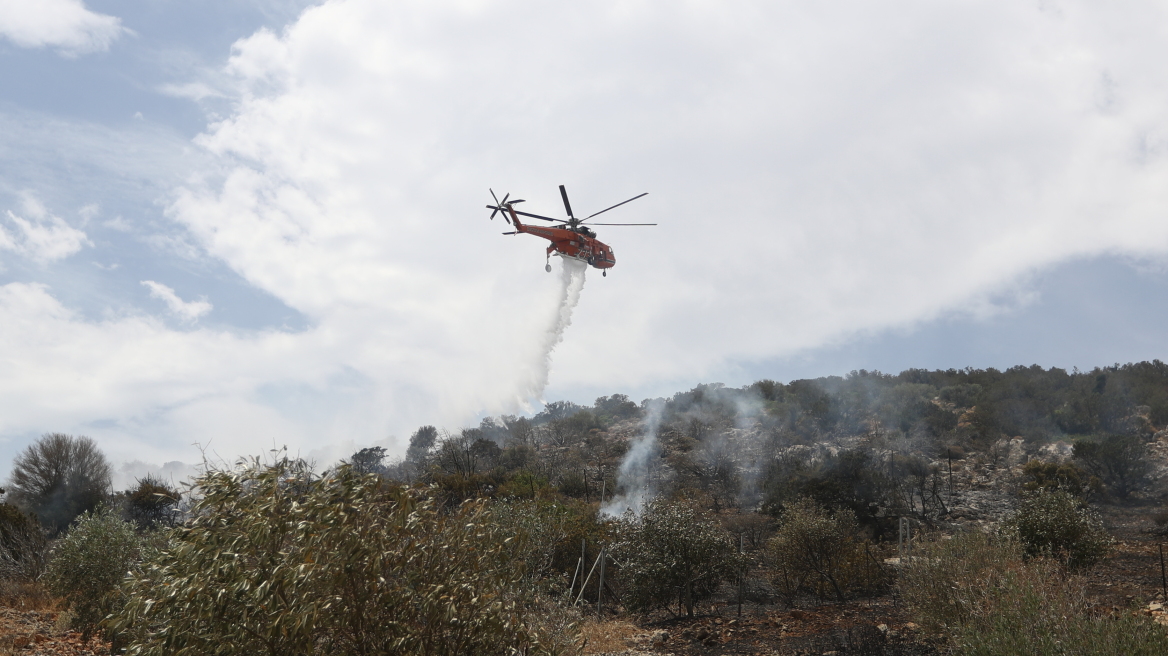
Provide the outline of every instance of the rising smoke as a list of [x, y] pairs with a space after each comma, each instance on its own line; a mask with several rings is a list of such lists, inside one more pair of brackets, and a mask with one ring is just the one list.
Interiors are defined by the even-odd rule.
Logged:
[[549, 381], [552, 353], [557, 345], [563, 340], [564, 332], [571, 323], [572, 314], [579, 301], [584, 284], [588, 264], [569, 258], [562, 258], [562, 263], [558, 304], [548, 327], [543, 336], [530, 387], [526, 391], [526, 398], [520, 400], [522, 404], [531, 399], [541, 399]]
[[617, 517], [629, 512], [639, 517], [646, 503], [652, 500], [656, 494], [652, 476], [651, 464], [661, 454], [657, 437], [665, 407], [664, 399], [656, 399], [647, 406], [642, 435], [631, 443], [628, 451], [622, 461], [618, 472], [616, 496], [599, 510], [602, 516]]

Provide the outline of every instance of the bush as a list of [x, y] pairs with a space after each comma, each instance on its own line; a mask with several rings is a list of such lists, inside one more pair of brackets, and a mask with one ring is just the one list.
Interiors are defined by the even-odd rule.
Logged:
[[152, 475], [137, 479], [134, 489], [126, 492], [126, 513], [142, 530], [158, 526], [173, 526], [178, 514], [178, 504], [181, 498], [180, 492], [160, 478]]
[[1016, 536], [1027, 557], [1046, 557], [1058, 560], [1072, 569], [1081, 569], [1089, 567], [1106, 555], [1113, 543], [1098, 516], [1085, 507], [1081, 501], [1070, 494], [1060, 490], [1041, 491], [1023, 500], [1020, 509], [1004, 523], [1003, 529], [1011, 535]]
[[124, 596], [120, 589], [121, 582], [137, 559], [141, 545], [133, 524], [123, 521], [112, 509], [104, 508], [94, 513], [85, 513], [79, 517], [66, 536], [56, 544], [51, 554], [44, 580], [47, 588], [53, 595], [63, 598], [72, 615], [73, 628], [81, 630], [86, 638], [96, 630], [100, 622], [108, 615], [119, 610], [124, 602]]
[[47, 540], [43, 530], [34, 516], [25, 513], [13, 505], [4, 503], [0, 507], [0, 579], [24, 583], [35, 581], [43, 572], [46, 564]]
[[1080, 468], [1071, 463], [1059, 463], [1031, 460], [1024, 465], [1022, 473], [1031, 479], [1023, 484], [1023, 489], [1028, 492], [1061, 490], [1081, 499], [1086, 500], [1100, 492], [1102, 488], [1102, 482], [1096, 477], [1090, 476]]
[[626, 589], [623, 600], [632, 610], [645, 611], [669, 605], [675, 600], [691, 617], [696, 603], [711, 596], [723, 580], [736, 577], [741, 572], [741, 563], [729, 534], [715, 522], [701, 517], [694, 508], [682, 504], [654, 501], [645, 506], [639, 518], [627, 513], [619, 522], [618, 538], [612, 549], [613, 558], [620, 563], [620, 575]]
[[776, 571], [775, 586], [790, 599], [800, 591], [813, 592], [824, 598], [829, 592], [841, 602], [864, 588], [878, 588], [885, 583], [885, 573], [869, 554], [864, 541], [858, 538], [859, 528], [854, 514], [848, 509], [837, 509], [833, 516], [811, 499], [800, 499], [786, 508], [778, 529], [767, 545], [767, 551]]
[[38, 516], [41, 523], [53, 533], [61, 531], [83, 512], [95, 510], [110, 491], [110, 466], [94, 441], [87, 437], [77, 437], [56, 433], [44, 435], [21, 452], [14, 461], [10, 485], [10, 500], [19, 507]]
[[1145, 484], [1151, 468], [1146, 446], [1141, 438], [1133, 435], [1110, 435], [1098, 441], [1076, 440], [1073, 445], [1073, 455], [1086, 471], [1100, 479], [1106, 486], [1108, 491], [1124, 501], [1135, 491]]
[[1008, 538], [971, 532], [925, 547], [919, 557], [909, 560], [902, 570], [899, 583], [901, 596], [924, 628], [942, 633], [952, 641], [957, 653], [967, 656], [1013, 656], [1019, 654], [1039, 656], [1138, 656], [1168, 653], [1168, 634], [1150, 618], [1130, 612], [1114, 616], [1094, 614], [1083, 596], [1084, 582], [1073, 576], [1064, 576], [1058, 564], [1048, 560], [1025, 560], [1021, 545]]
[[446, 515], [430, 490], [392, 487], [375, 475], [360, 475], [347, 466], [317, 478], [304, 462], [284, 459], [268, 466], [253, 462], [232, 471], [210, 471], [200, 478], [194, 490], [203, 496], [192, 508], [192, 519], [173, 532], [170, 544], [147, 562], [128, 584], [129, 601], [111, 626], [131, 634], [130, 655], [336, 654], [508, 654], [524, 650], [530, 654], [551, 654], [569, 646], [570, 636], [550, 636], [541, 629], [517, 586], [522, 578], [509, 555], [511, 538], [487, 521], [485, 501], [464, 503]]
[[491, 504], [492, 523], [497, 524], [504, 535], [515, 536], [508, 550], [509, 556], [532, 583], [544, 582], [550, 587], [558, 585], [566, 588], [579, 559], [581, 539], [592, 546], [606, 541], [605, 525], [597, 522], [595, 509], [577, 501], [562, 502], [552, 499], [525, 500], [518, 498], [511, 498]]

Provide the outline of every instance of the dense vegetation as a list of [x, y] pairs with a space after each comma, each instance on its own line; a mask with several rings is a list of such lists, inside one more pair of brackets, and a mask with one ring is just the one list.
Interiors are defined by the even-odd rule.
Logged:
[[[426, 425], [415, 431], [403, 456], [395, 460], [381, 447], [365, 448], [322, 472], [286, 457], [210, 469], [187, 490], [148, 476], [120, 494], [109, 490], [109, 467], [91, 440], [49, 433], [19, 456], [0, 513], [0, 583], [43, 586], [65, 604], [77, 629], [100, 631], [135, 654], [336, 654], [577, 653], [579, 609], [602, 602], [609, 611], [693, 617], [713, 597], [780, 606], [808, 598], [834, 604], [898, 589], [927, 625], [949, 636], [949, 646], [967, 654], [1044, 653], [1050, 643], [1122, 634], [1130, 654], [1162, 645], [1143, 623], [1089, 617], [1073, 581], [1107, 554], [1112, 543], [1089, 503], [1144, 503], [1164, 492], [1153, 485], [1146, 443], [1168, 424], [1168, 366], [1158, 361], [1081, 372], [1036, 368], [868, 373], [782, 383], [766, 380], [738, 389], [711, 384], [639, 404], [620, 394], [598, 398], [591, 406], [555, 401], [534, 417], [495, 416], [453, 432]], [[941, 541], [899, 570], [886, 564], [907, 524], [926, 537], [953, 531], [954, 463], [975, 462], [990, 469], [1016, 467], [1019, 499], [992, 536], [978, 533]], [[1051, 619], [1028, 603], [1048, 598], [1064, 620]], [[1022, 638], [1007, 638], [1020, 621], [1028, 627]]]

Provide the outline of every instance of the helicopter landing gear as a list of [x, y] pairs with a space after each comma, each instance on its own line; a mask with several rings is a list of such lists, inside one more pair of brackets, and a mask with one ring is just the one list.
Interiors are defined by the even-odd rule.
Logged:
[[607, 276], [607, 272], [606, 270], [602, 270], [602, 277], [606, 277]]
[[545, 264], [545, 271], [550, 273], [552, 269], [549, 262], [548, 264]]

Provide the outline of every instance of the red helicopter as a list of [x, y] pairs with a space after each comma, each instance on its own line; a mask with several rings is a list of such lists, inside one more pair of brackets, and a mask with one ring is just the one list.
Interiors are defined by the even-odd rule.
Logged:
[[[607, 269], [615, 266], [615, 256], [611, 247], [596, 239], [596, 233], [583, 224], [591, 218], [644, 196], [646, 192], [581, 219], [574, 217], [564, 185], [559, 188], [569, 220], [556, 219], [515, 210], [513, 206], [525, 200], [508, 200], [510, 194], [506, 194], [501, 202], [491, 189], [490, 191], [496, 203], [485, 207], [492, 210], [491, 219], [500, 211], [509, 224], [513, 224], [516, 230], [502, 234], [509, 235], [525, 233], [544, 238], [551, 242], [546, 252], [548, 261], [545, 266], [546, 271], [551, 272], [550, 256], [554, 253], [562, 257], [576, 259], [602, 270], [602, 275], [607, 276]], [[561, 224], [553, 227], [545, 227], [521, 224], [520, 216]], [[652, 226], [656, 223], [593, 223], [592, 225], [621, 226]]]

